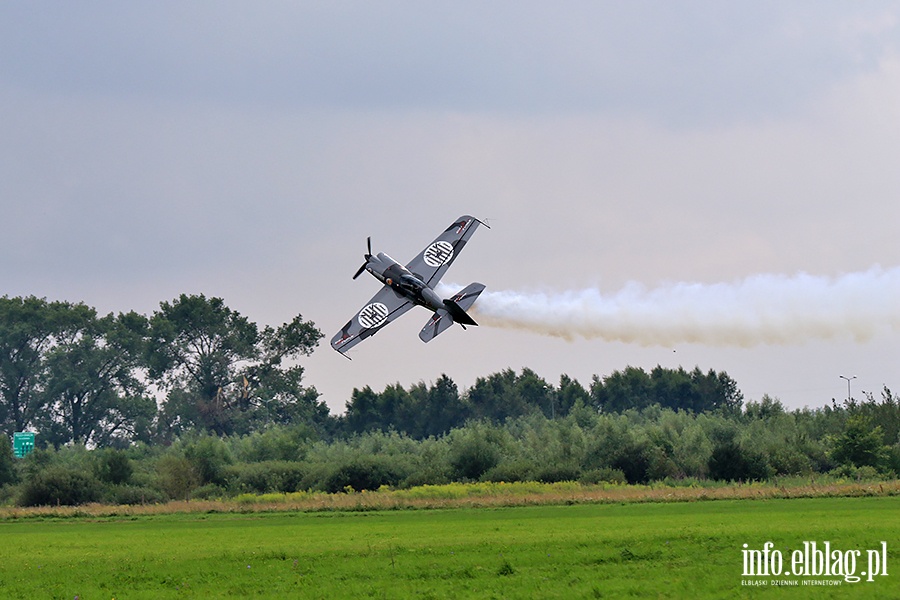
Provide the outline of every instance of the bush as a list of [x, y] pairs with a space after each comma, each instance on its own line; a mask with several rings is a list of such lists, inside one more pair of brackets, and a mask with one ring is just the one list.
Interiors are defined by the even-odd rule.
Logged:
[[496, 437], [491, 430], [484, 431], [481, 427], [462, 433], [451, 442], [451, 446], [449, 462], [456, 479], [467, 480], [476, 480], [500, 462], [500, 453]]
[[869, 466], [878, 469], [884, 467], [889, 458], [889, 450], [883, 443], [884, 436], [880, 426], [874, 424], [874, 420], [867, 416], [859, 414], [855, 414], [848, 417], [844, 432], [834, 439], [832, 455], [836, 462], [857, 467]]
[[323, 491], [334, 493], [344, 491], [351, 487], [353, 491], [375, 490], [382, 486], [397, 486], [404, 477], [397, 467], [389, 457], [371, 456], [357, 457], [336, 466], [327, 473], [319, 483], [317, 487]]
[[112, 449], [101, 450], [94, 468], [95, 476], [101, 481], [112, 484], [119, 485], [128, 483], [133, 473], [133, 467], [130, 460], [122, 450]]
[[233, 457], [222, 439], [217, 437], [203, 437], [194, 443], [187, 446], [184, 451], [184, 455], [191, 463], [204, 484], [211, 483], [225, 485], [225, 468], [233, 463]]
[[532, 481], [532, 472], [531, 465], [528, 461], [522, 460], [518, 461], [502, 462], [486, 471], [481, 477], [481, 481], [490, 482], [511, 482]]
[[214, 484], [206, 484], [192, 490], [190, 494], [192, 499], [211, 500], [221, 499], [228, 496], [227, 490], [221, 486]]
[[305, 424], [296, 424], [289, 426], [276, 425], [264, 431], [256, 432], [238, 439], [231, 439], [232, 453], [239, 462], [289, 461], [302, 460], [312, 440], [318, 437], [310, 426]]
[[753, 480], [762, 481], [768, 479], [771, 475], [771, 471], [765, 459], [761, 454], [741, 449], [735, 441], [728, 441], [721, 443], [715, 447], [709, 460], [709, 475], [711, 479], [730, 481], [749, 481]]
[[227, 470], [226, 475], [229, 482], [229, 486], [241, 492], [263, 493], [276, 492], [293, 492], [299, 490], [303, 480], [304, 470], [300, 463], [290, 461], [272, 460], [263, 462], [234, 465]]
[[646, 443], [629, 442], [617, 454], [610, 466], [623, 472], [628, 483], [648, 483], [651, 478], [651, 453]]
[[51, 449], [46, 449], [36, 448], [27, 456], [19, 462], [19, 471], [23, 479], [27, 479], [35, 477], [53, 464], [56, 457], [56, 452]]
[[554, 465], [547, 466], [542, 469], [538, 470], [534, 478], [536, 480], [545, 483], [553, 483], [565, 481], [575, 481], [579, 479], [580, 475], [580, 470], [577, 466], [571, 465]]
[[16, 475], [14, 466], [15, 458], [12, 445], [9, 438], [5, 435], [0, 435], [0, 486], [10, 483], [14, 483], [16, 479]]
[[405, 489], [425, 485], [442, 485], [450, 483], [450, 478], [443, 472], [436, 470], [418, 470], [413, 472], [400, 482], [399, 487]]
[[166, 498], [160, 491], [152, 488], [139, 486], [121, 485], [115, 485], [109, 487], [104, 497], [105, 502], [112, 504], [123, 505], [155, 504], [165, 502]]
[[886, 454], [887, 473], [893, 473], [896, 477], [900, 472], [900, 443], [898, 443], [889, 448]]
[[881, 474], [873, 467], [867, 465], [859, 467], [846, 464], [842, 464], [828, 473], [830, 475], [837, 478], [844, 478], [859, 481], [876, 481], [885, 480], [886, 476]]
[[86, 472], [74, 471], [61, 467], [49, 467], [40, 473], [32, 477], [22, 485], [18, 505], [25, 506], [77, 505], [99, 501], [103, 488], [98, 480]]
[[169, 454], [162, 457], [157, 464], [157, 486], [171, 499], [186, 499], [192, 490], [199, 486], [201, 482], [200, 477], [191, 462], [184, 457]]
[[620, 469], [606, 468], [600, 468], [583, 472], [579, 480], [580, 483], [590, 485], [602, 483], [626, 484], [627, 480], [624, 473]]

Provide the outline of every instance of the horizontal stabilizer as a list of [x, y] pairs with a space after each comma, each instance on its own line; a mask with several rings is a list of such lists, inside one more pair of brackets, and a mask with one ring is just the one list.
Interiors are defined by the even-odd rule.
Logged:
[[443, 300], [444, 308], [436, 310], [434, 314], [420, 332], [419, 337], [426, 343], [450, 327], [454, 322], [459, 323], [464, 327], [468, 325], [477, 326], [476, 322], [465, 311], [472, 306], [480, 293], [485, 289], [485, 285], [478, 283], [472, 283], [465, 288], [448, 299]]
[[422, 341], [427, 343], [441, 333], [453, 325], [454, 321], [447, 310], [443, 309], [438, 309], [426, 324], [420, 332], [419, 336]]

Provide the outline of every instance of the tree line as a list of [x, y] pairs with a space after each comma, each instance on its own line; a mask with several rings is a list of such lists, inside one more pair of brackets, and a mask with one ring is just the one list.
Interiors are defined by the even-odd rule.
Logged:
[[224, 304], [223, 299], [183, 294], [148, 316], [133, 312], [103, 315], [85, 304], [55, 301], [32, 297], [0, 298], [0, 430], [8, 436], [16, 431], [37, 430], [39, 444], [59, 446], [70, 442], [95, 447], [124, 447], [136, 442], [170, 442], [186, 431], [197, 430], [223, 435], [247, 433], [267, 424], [306, 420], [317, 423], [328, 419], [328, 410], [314, 389], [303, 386], [303, 369], [293, 359], [310, 354], [323, 334], [299, 315], [278, 328], [260, 327]]
[[219, 435], [196, 431], [184, 433], [168, 445], [136, 443], [126, 448], [87, 449], [81, 444], [36, 450], [23, 459], [13, 459], [9, 439], [0, 436], [0, 504], [40, 505], [75, 504], [98, 501], [120, 504], [161, 502], [171, 499], [229, 498], [237, 495], [302, 491], [342, 492], [478, 481], [579, 481], [585, 484], [622, 484], [707, 485], [716, 481], [747, 481], [796, 476], [824, 483], [846, 479], [871, 480], [895, 478], [900, 470], [900, 398], [885, 388], [882, 398], [789, 412], [777, 400], [766, 397], [737, 413], [677, 411], [657, 405], [620, 412], [599, 412], [579, 402], [564, 416], [550, 418], [537, 411], [500, 422], [473, 420], [442, 435], [418, 439], [399, 431], [378, 429], [328, 439], [307, 424], [276, 425], [248, 434]]
[[354, 389], [340, 428], [349, 433], [383, 430], [394, 430], [418, 439], [444, 434], [474, 419], [500, 424], [508, 419], [531, 415], [542, 415], [549, 419], [567, 417], [573, 410], [583, 409], [606, 413], [618, 413], [631, 409], [643, 409], [654, 405], [678, 411], [736, 414], [741, 410], [743, 396], [734, 381], [726, 373], [702, 372], [698, 367], [689, 372], [682, 368], [668, 369], [658, 366], [649, 373], [640, 368], [628, 367], [623, 371], [617, 371], [602, 379], [595, 375], [587, 388], [564, 373], [555, 387], [526, 367], [519, 374], [510, 369], [477, 379], [472, 387], [462, 392], [447, 375], [442, 375], [431, 385], [421, 382], [406, 388], [398, 384], [389, 385], [380, 393], [368, 387]]

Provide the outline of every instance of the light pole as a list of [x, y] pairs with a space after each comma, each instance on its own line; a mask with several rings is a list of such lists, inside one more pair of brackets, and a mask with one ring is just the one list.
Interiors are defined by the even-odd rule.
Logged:
[[851, 394], [851, 383], [850, 383], [852, 379], [856, 379], [856, 376], [848, 377], [841, 375], [839, 377], [846, 380], [847, 381], [848, 389], [848, 402], [852, 401]]

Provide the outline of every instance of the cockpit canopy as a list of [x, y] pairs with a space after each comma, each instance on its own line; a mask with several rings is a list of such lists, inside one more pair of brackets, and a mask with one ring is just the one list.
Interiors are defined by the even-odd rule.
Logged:
[[427, 286], [423, 282], [411, 274], [407, 272], [400, 277], [399, 285], [411, 291], [417, 291], [422, 289]]

